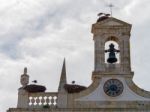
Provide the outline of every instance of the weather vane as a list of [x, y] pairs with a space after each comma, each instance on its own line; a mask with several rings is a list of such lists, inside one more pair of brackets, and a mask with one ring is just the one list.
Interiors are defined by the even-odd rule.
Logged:
[[109, 9], [110, 7], [110, 12], [111, 18], [113, 13], [113, 8], [114, 6], [111, 2], [110, 4], [108, 4]]

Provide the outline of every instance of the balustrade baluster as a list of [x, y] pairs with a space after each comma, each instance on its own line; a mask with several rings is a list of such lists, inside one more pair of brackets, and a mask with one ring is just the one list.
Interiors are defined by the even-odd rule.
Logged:
[[44, 105], [45, 100], [43, 96], [41, 99], [41, 105]]
[[52, 103], [52, 96], [49, 96], [49, 104], [51, 107]]
[[47, 96], [44, 96], [44, 101], [43, 105], [44, 105], [48, 104], [46, 102]]
[[40, 101], [39, 97], [37, 97], [36, 101], [37, 105], [39, 105]]
[[31, 105], [34, 105], [35, 101], [34, 97], [32, 97], [31, 101]]
[[29, 104], [31, 107], [32, 104], [32, 100], [31, 102], [32, 98], [33, 97], [29, 97]]
[[51, 102], [53, 106], [54, 104], [54, 97], [52, 97]]
[[40, 103], [39, 101], [39, 105], [42, 105], [41, 99], [42, 101], [42, 96], [40, 96], [39, 99]]
[[48, 96], [46, 99], [46, 105], [49, 105], [49, 101], [50, 101]]
[[34, 103], [35, 107], [37, 104], [36, 99], [37, 101], [37, 97], [34, 97]]
[[57, 105], [57, 97], [55, 96], [52, 98], [54, 99], [54, 103], [52, 104]]

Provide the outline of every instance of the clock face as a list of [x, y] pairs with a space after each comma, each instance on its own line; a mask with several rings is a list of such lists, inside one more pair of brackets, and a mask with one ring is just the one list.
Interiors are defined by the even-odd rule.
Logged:
[[104, 91], [108, 96], [115, 97], [120, 95], [123, 91], [123, 86], [122, 82], [117, 79], [108, 79], [110, 80], [106, 81], [103, 87]]

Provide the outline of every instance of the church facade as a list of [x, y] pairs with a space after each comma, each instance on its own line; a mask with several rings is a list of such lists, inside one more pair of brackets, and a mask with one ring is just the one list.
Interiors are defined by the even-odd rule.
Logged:
[[18, 103], [16, 108], [9, 108], [6, 112], [150, 112], [150, 92], [144, 90], [139, 88], [138, 86], [134, 84], [133, 80], [134, 73], [131, 69], [130, 54], [130, 37], [131, 29], [132, 25], [123, 21], [117, 19], [109, 16], [102, 16], [98, 18], [96, 23], [92, 25], [92, 30], [95, 50], [95, 59], [94, 70], [92, 73], [92, 83], [89, 87], [85, 87], [80, 85], [72, 84], [67, 84], [65, 60], [64, 61], [61, 74], [60, 81], [58, 89], [58, 92], [45, 92], [45, 86], [29, 84], [29, 76], [27, 73], [27, 68], [25, 68], [20, 80], [22, 86], [18, 90]]

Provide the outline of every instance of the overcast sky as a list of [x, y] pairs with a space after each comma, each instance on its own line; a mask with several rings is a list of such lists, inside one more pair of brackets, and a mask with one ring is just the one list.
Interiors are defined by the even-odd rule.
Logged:
[[92, 36], [91, 31], [91, 25], [96, 22], [98, 13], [101, 12], [109, 13], [109, 9], [107, 6], [111, 1], [115, 6], [113, 10], [113, 16], [117, 18], [132, 24], [131, 45], [131, 49], [132, 69], [135, 73], [133, 80], [140, 87], [150, 91], [149, 81], [150, 81], [150, 64], [150, 17], [149, 13], [150, 9], [150, 0], [0, 0], [0, 97], [1, 95], [0, 104], [0, 112], [4, 112], [10, 107], [16, 107], [17, 101], [17, 91], [20, 86], [20, 76], [23, 72], [23, 67], [28, 67], [28, 73], [30, 76], [30, 83], [32, 83], [32, 80], [38, 80], [38, 84], [46, 85], [48, 91], [57, 91], [58, 84], [64, 57], [66, 58], [67, 73], [68, 83], [71, 83], [72, 80], [75, 80], [77, 84], [81, 84], [87, 86], [89, 86], [91, 82], [91, 76], [94, 66], [94, 45]]

